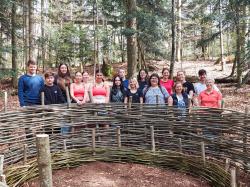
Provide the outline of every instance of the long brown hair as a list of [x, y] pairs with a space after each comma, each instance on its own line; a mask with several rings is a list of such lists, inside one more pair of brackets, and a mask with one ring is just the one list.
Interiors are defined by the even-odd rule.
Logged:
[[[70, 77], [70, 73], [68, 65], [65, 63], [61, 63], [58, 68], [58, 76], [63, 78], [66, 77]], [[67, 69], [67, 70], [66, 74], [63, 74], [60, 69], [61, 67], [61, 66], [65, 65]]]

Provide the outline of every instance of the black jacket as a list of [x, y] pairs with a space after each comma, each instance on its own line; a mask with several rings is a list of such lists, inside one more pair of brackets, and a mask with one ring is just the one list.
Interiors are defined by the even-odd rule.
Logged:
[[65, 103], [66, 101], [63, 95], [62, 96], [62, 92], [60, 88], [56, 85], [50, 86], [44, 85], [44, 87], [40, 90], [40, 94], [42, 92], [44, 92], [45, 101], [45, 105], [54, 104], [56, 104]]

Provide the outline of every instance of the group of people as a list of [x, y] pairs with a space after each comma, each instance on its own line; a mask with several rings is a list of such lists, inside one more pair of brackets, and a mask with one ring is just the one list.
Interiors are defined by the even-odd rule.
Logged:
[[[217, 108], [221, 107], [222, 94], [214, 84], [214, 78], [207, 78], [207, 72], [203, 69], [198, 71], [199, 78], [199, 82], [193, 84], [185, 80], [185, 71], [178, 71], [175, 82], [169, 78], [170, 74], [169, 69], [163, 67], [161, 78], [157, 73], [153, 73], [149, 76], [148, 72], [143, 69], [140, 70], [137, 77], [133, 77], [128, 80], [124, 69], [119, 69], [116, 76], [114, 76], [112, 86], [111, 86], [105, 81], [103, 73], [98, 70], [96, 71], [93, 83], [90, 83], [88, 72], [81, 72], [77, 71], [72, 78], [68, 65], [63, 63], [59, 65], [57, 74], [55, 75], [51, 72], [47, 72], [44, 74], [44, 78], [36, 74], [37, 68], [36, 62], [30, 59], [27, 64], [27, 73], [19, 78], [18, 87], [18, 94], [20, 106], [41, 105], [41, 93], [44, 92], [44, 102], [46, 105], [51, 104], [56, 104], [65, 103], [69, 99], [73, 102], [82, 105], [89, 102], [96, 103], [107, 103], [111, 102], [122, 103], [126, 103], [130, 102], [135, 103], [158, 104], [166, 104], [170, 106], [175, 106], [179, 108], [186, 108], [192, 105]], [[69, 94], [67, 94], [67, 88], [69, 88]]]

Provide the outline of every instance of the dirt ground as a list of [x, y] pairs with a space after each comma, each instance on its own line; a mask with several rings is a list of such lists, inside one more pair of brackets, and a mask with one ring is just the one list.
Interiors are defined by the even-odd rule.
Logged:
[[[66, 169], [53, 172], [53, 187], [210, 187], [207, 183], [201, 180], [188, 175], [172, 171], [168, 171], [161, 169], [143, 165], [135, 164], [106, 163], [102, 162], [92, 162], [73, 169]], [[25, 184], [24, 187], [38, 187], [38, 179]]]

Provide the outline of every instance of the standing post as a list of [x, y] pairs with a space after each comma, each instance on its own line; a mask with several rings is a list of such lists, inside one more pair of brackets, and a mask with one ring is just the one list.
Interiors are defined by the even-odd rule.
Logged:
[[65, 153], [67, 150], [67, 144], [66, 140], [63, 140], [63, 149]]
[[225, 170], [227, 173], [230, 167], [230, 159], [228, 158], [226, 158], [225, 169]]
[[49, 136], [46, 134], [39, 134], [37, 135], [36, 135], [37, 153], [37, 157], [39, 173], [40, 183], [40, 187], [52, 187], [52, 175], [51, 158], [50, 151]]
[[132, 96], [130, 96], [128, 100], [129, 102], [128, 101], [129, 107], [129, 109], [131, 109], [132, 103]]
[[150, 126], [151, 138], [151, 148], [152, 152], [155, 152], [155, 143], [154, 130], [154, 126]]
[[[248, 135], [244, 128], [243, 130], [242, 128], [243, 132], [243, 153], [246, 154], [247, 154], [247, 149]], [[249, 109], [246, 105], [245, 110], [245, 114], [244, 127], [247, 127], [248, 124], [247, 119], [249, 113]], [[246, 162], [244, 162], [244, 168], [247, 172], [248, 168], [247, 167], [248, 163]]]
[[96, 128], [92, 129], [92, 145], [93, 157], [96, 153], [95, 152], [96, 143], [95, 139], [96, 135], [96, 130], [94, 129]]
[[44, 92], [41, 92], [41, 105], [44, 106], [45, 104], [45, 97]]
[[121, 133], [120, 126], [117, 126], [117, 140], [118, 148], [121, 148]]
[[4, 112], [7, 112], [7, 110], [8, 98], [7, 91], [5, 91], [4, 94]]
[[4, 183], [3, 184], [3, 186], [0, 185], [2, 187], [8, 187], [6, 183], [6, 176], [4, 175], [0, 175], [0, 182]]
[[3, 175], [3, 169], [4, 159], [4, 155], [0, 155], [0, 176]]
[[158, 106], [159, 102], [159, 95], [156, 95], [156, 103]]
[[204, 165], [206, 161], [205, 154], [205, 146], [204, 142], [201, 142], [201, 154]]
[[237, 169], [233, 168], [231, 170], [231, 187], [237, 187], [236, 182], [236, 170]]
[[68, 109], [71, 105], [71, 103], [69, 89], [67, 85], [66, 87], [66, 93], [67, 101]]
[[182, 142], [181, 138], [178, 138], [179, 152], [182, 153]]
[[88, 91], [88, 95], [90, 100], [90, 103], [93, 103], [93, 99], [91, 91]]
[[27, 160], [27, 144], [24, 144], [23, 147], [23, 158], [24, 156], [23, 160], [23, 164], [26, 164]]

